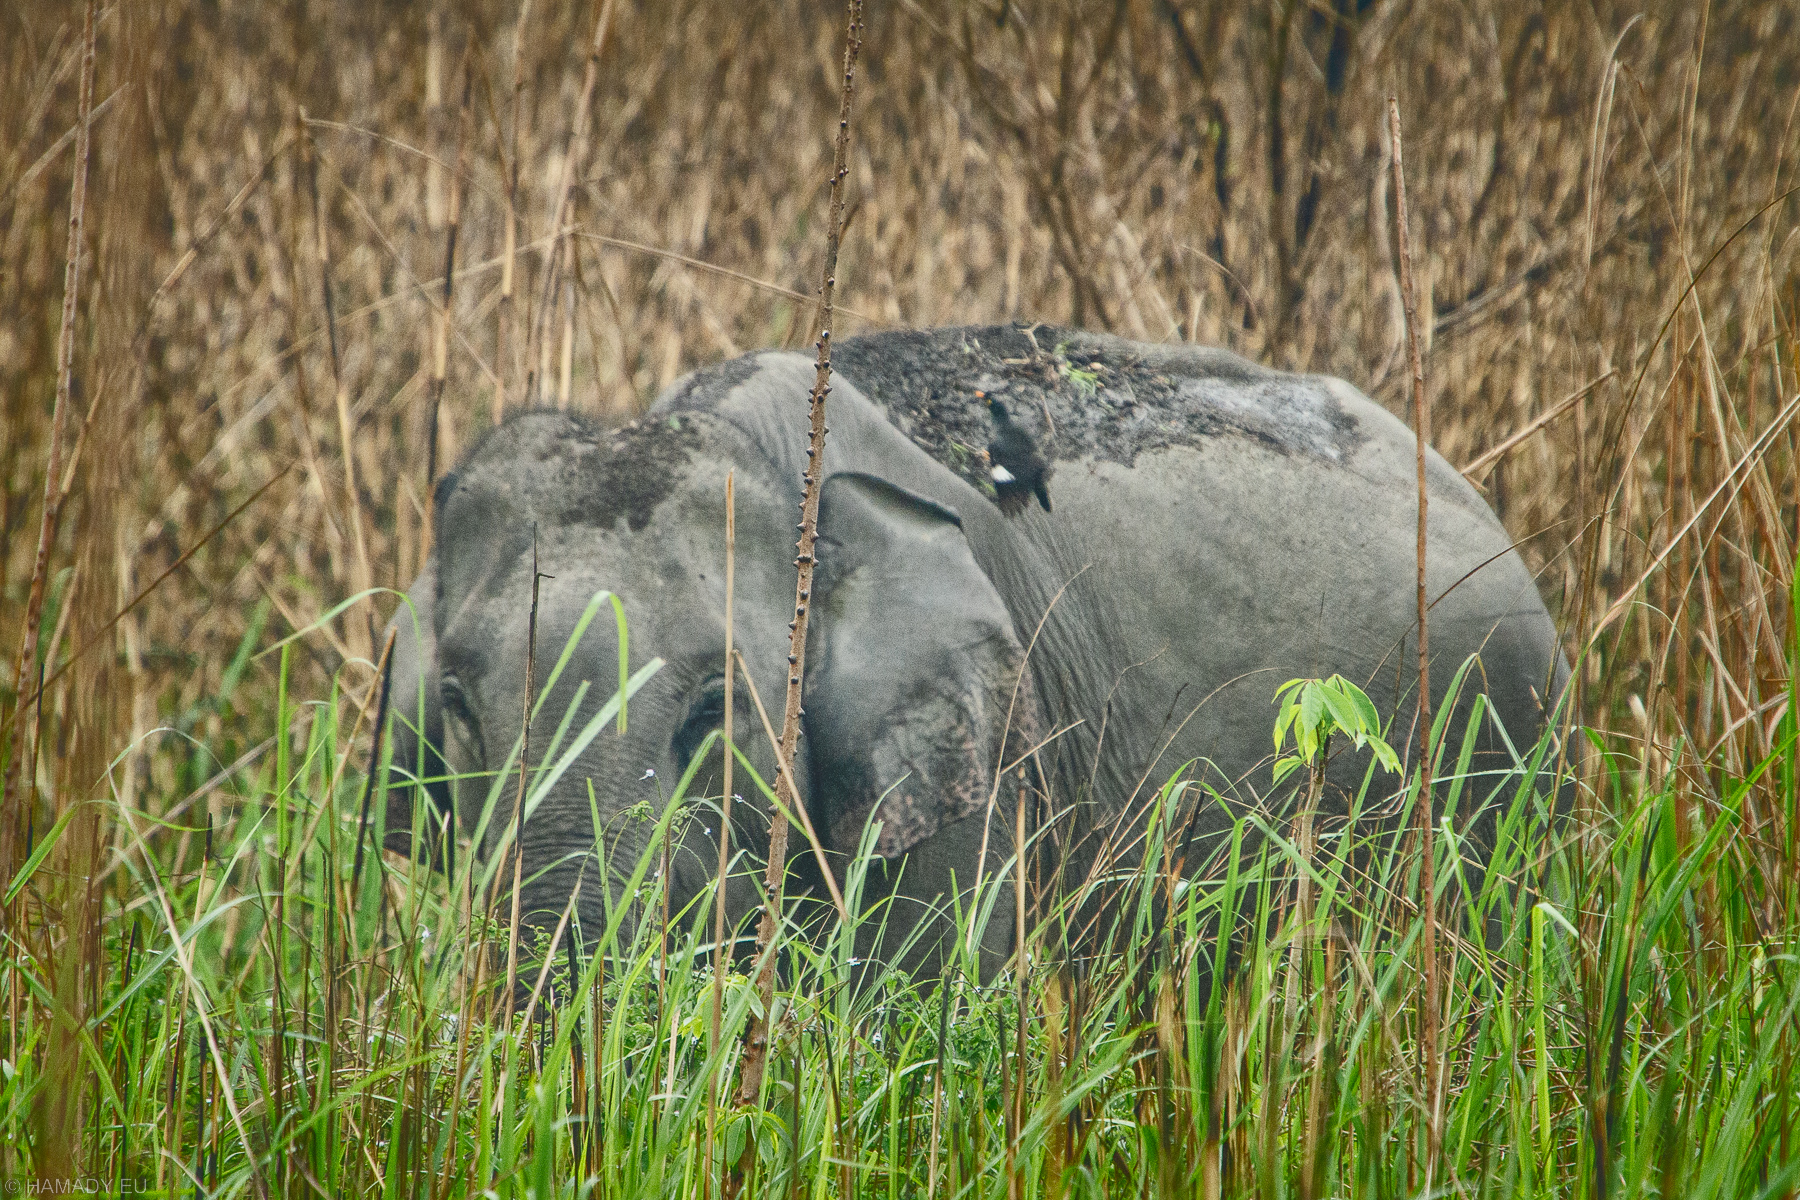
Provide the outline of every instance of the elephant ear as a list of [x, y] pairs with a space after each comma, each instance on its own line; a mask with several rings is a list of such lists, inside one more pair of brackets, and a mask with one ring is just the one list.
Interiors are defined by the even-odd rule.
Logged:
[[410, 592], [411, 605], [403, 604], [388, 624], [394, 638], [386, 684], [390, 718], [387, 736], [390, 744], [383, 845], [388, 850], [422, 861], [447, 864], [454, 830], [446, 827], [445, 816], [452, 810], [442, 752], [443, 727], [433, 617], [437, 581], [434, 562], [429, 561]]
[[984, 810], [991, 793], [1024, 654], [1007, 609], [987, 575], [975, 561], [956, 512], [869, 474], [839, 473], [825, 480], [821, 496], [819, 569], [815, 578], [814, 617], [818, 640], [810, 647], [805, 720], [817, 797], [831, 848], [853, 854], [871, 817], [882, 826], [874, 847], [882, 857], [894, 858], [942, 827]]

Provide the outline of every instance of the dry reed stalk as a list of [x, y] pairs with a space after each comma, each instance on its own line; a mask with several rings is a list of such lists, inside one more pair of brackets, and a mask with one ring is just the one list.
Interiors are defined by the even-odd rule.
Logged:
[[[1221, 1045], [1207, 1107], [1205, 1136], [1201, 1148], [1197, 1191], [1201, 1200], [1221, 1200], [1223, 1185], [1223, 1111], [1230, 1082], [1235, 1076], [1228, 1045]], [[1213, 986], [1223, 986], [1216, 978]]]
[[[350, 210], [365, 226], [383, 251], [407, 278], [407, 286], [423, 298], [434, 315], [438, 310], [438, 301], [432, 294], [428, 281], [420, 278], [412, 270], [408, 259], [393, 242], [360, 196], [340, 179], [339, 184]], [[466, 334], [452, 322], [451, 332], [472, 365], [483, 375], [490, 386], [497, 386], [498, 380], [492, 367], [473, 345]], [[374, 311], [378, 306], [364, 306], [354, 316]]]
[[[606, 955], [600, 952], [596, 955], [595, 980], [589, 996], [589, 1024], [594, 1063], [591, 1102], [592, 1112], [602, 1113], [605, 1097], [603, 1068], [606, 1037], [604, 994]], [[601, 1158], [603, 1150], [603, 1136], [606, 1126], [603, 1118], [593, 1122], [586, 1132], [585, 1148], [590, 1161]]]
[[1685, 577], [1684, 506], [1692, 504], [1691, 487], [1688, 477], [1691, 455], [1687, 430], [1691, 425], [1685, 381], [1689, 378], [1678, 366], [1667, 421], [1668, 530], [1663, 543], [1670, 563], [1659, 575], [1663, 597], [1662, 608], [1669, 626], [1663, 659], [1672, 659], [1675, 687], [1665, 707], [1675, 707], [1673, 749], [1670, 766], [1674, 769], [1673, 827], [1678, 849], [1684, 852], [1691, 843], [1687, 797], [1682, 782], [1681, 758], [1686, 739], [1682, 737], [1688, 723], [1686, 705], [1689, 694], [1687, 642], [1685, 620], [1685, 592], [1677, 593], [1672, 582]]
[[[343, 375], [333, 292], [329, 229], [318, 186], [318, 162], [305, 108], [297, 109], [297, 126], [300, 142], [302, 170], [308, 188], [316, 237], [315, 248], [334, 392], [334, 401], [344, 469], [344, 501], [355, 553], [351, 575], [352, 590], [365, 594], [372, 586], [373, 576], [364, 529], [365, 524], [357, 482], [354, 447], [354, 430], [347, 387]], [[346, 620], [350, 645], [363, 658], [373, 649], [374, 615], [372, 604], [365, 602], [362, 606], [362, 625]]]
[[1441, 1149], [1442, 1092], [1438, 1060], [1439, 987], [1436, 940], [1435, 837], [1431, 742], [1432, 712], [1429, 665], [1427, 570], [1427, 508], [1426, 453], [1431, 435], [1429, 398], [1426, 390], [1409, 232], [1400, 117], [1397, 96], [1388, 96], [1388, 116], [1398, 252], [1414, 410], [1417, 505], [1416, 585], [1418, 668], [1417, 723], [1420, 787], [1415, 809], [1420, 861], [1419, 904], [1423, 920], [1420, 949], [1423, 983], [1420, 1042], [1421, 1071], [1426, 1093], [1426, 1158], [1422, 1190], [1428, 1193]]
[[[819, 294], [822, 326], [816, 345], [815, 381], [809, 400], [808, 468], [804, 474], [796, 573], [795, 617], [790, 624], [789, 671], [778, 761], [782, 767], [777, 788], [778, 801], [791, 811], [799, 805], [790, 767], [797, 747], [806, 638], [814, 566], [830, 372], [830, 328], [844, 206], [843, 184], [848, 171], [848, 151], [855, 68], [861, 45], [862, 0], [849, 0], [838, 126], [831, 179], [826, 254]], [[774, 982], [774, 945], [778, 930], [786, 867], [787, 822], [780, 808], [772, 816], [766, 884], [767, 904], [759, 926], [757, 942], [758, 968], [757, 986], [763, 1011], [753, 1015], [744, 1040], [738, 1103], [746, 1107], [759, 1099], [767, 1055]], [[748, 1139], [726, 1194], [736, 1195], [754, 1154], [754, 1140]]]
[[[1721, 499], [1734, 500], [1745, 487], [1750, 470], [1773, 450], [1781, 436], [1800, 413], [1800, 394], [1786, 402], [1756, 440], [1724, 470], [1713, 472], [1720, 480], [1701, 502], [1693, 503], [1691, 496], [1684, 498], [1692, 514], [1663, 549], [1594, 623], [1589, 633], [1588, 646], [1633, 607], [1634, 598], [1656, 571], [1660, 570], [1688, 537], [1695, 536], [1701, 541], [1701, 563], [1695, 566], [1692, 582], [1716, 586], [1724, 574], [1717, 560], [1721, 530], [1731, 511], [1726, 508], [1715, 517], [1712, 530], [1702, 532], [1699, 526]], [[1711, 613], [1710, 623], [1716, 626], [1721, 601], [1703, 588], [1703, 603]], [[1716, 648], [1721, 642], [1715, 626], [1702, 648]], [[1719, 660], [1714, 664], [1730, 674], [1730, 664]], [[1696, 467], [1689, 478], [1697, 481], [1702, 472]], [[1727, 461], [1721, 453], [1706, 457]], [[1717, 686], [1726, 686], [1724, 679]]]
[[298, 130], [288, 129], [267, 156], [262, 158], [255, 169], [227, 203], [199, 233], [158, 286], [145, 306], [139, 327], [133, 338], [133, 357], [140, 372], [147, 339], [160, 303], [184, 277], [197, 259], [201, 250], [217, 236], [270, 176], [270, 168], [298, 142]]
[[[828, 1133], [821, 1144], [833, 1148], [839, 1169], [839, 1196], [851, 1197], [856, 1195], [850, 1169], [855, 1161], [854, 1153], [844, 1130], [846, 1112], [849, 1107], [844, 1101], [841, 1084], [844, 1073], [839, 1067], [831, 1034], [831, 1023], [822, 1020], [818, 1025], [819, 1042], [824, 1052], [826, 1077], [824, 1092]], [[845, 1063], [846, 1067], [853, 1070], [853, 1063]]]
[[526, 817], [524, 805], [529, 766], [529, 732], [535, 685], [535, 639], [538, 611], [540, 581], [547, 577], [539, 571], [536, 525], [534, 521], [532, 535], [532, 585], [529, 615], [526, 667], [523, 695], [518, 778], [512, 822], [512, 875], [510, 916], [508, 928], [507, 971], [502, 1025], [511, 1028], [517, 981], [519, 926], [523, 871], [523, 831]]
[[1332, 1052], [1333, 1022], [1337, 1015], [1337, 966], [1338, 938], [1326, 934], [1322, 1004], [1315, 1009], [1315, 1035], [1311, 1052], [1313, 1083], [1309, 1100], [1301, 1154], [1301, 1200], [1312, 1200], [1329, 1192], [1329, 1180], [1326, 1169], [1331, 1147], [1324, 1125], [1326, 1109], [1336, 1100], [1335, 1056]]
[[[1046, 1111], [1060, 1115], [1064, 1098], [1063, 1069], [1070, 1062], [1069, 1051], [1075, 1040], [1070, 1024], [1072, 1014], [1067, 995], [1068, 975], [1060, 968], [1048, 973], [1043, 994], [1043, 1025], [1046, 1043], [1044, 1060], [1046, 1080], [1043, 1101]], [[1064, 1172], [1074, 1159], [1071, 1153], [1069, 1119], [1056, 1121], [1048, 1133], [1040, 1186], [1044, 1195], [1062, 1197]]]
[[510, 150], [503, 152], [502, 167], [506, 183], [503, 228], [502, 278], [496, 332], [496, 369], [501, 383], [493, 390], [492, 419], [497, 426], [504, 417], [507, 399], [507, 386], [514, 373], [516, 350], [514, 303], [516, 257], [518, 245], [517, 197], [520, 171], [519, 162], [520, 99], [523, 90], [522, 67], [523, 38], [531, 7], [531, 0], [522, 0], [514, 29], [510, 99], [511, 117], [509, 124]]
[[[303, 503], [307, 525], [321, 530], [326, 562], [323, 573], [333, 590], [340, 590], [345, 574], [341, 557], [343, 540], [313, 431], [313, 397], [303, 357], [294, 357], [291, 376], [294, 401], [288, 415], [292, 439], [298, 445], [305, 472], [300, 487], [311, 495]], [[282, 259], [289, 283], [283, 298], [289, 339], [297, 343], [301, 338], [301, 298], [310, 290], [302, 275], [306, 241], [300, 215], [308, 206], [301, 192], [314, 171], [303, 161], [298, 178], [288, 180], [294, 202], [290, 211], [289, 247]], [[340, 638], [335, 629], [327, 628], [326, 635], [339, 655], [347, 660], [356, 656], [354, 650]], [[296, 145], [303, 143], [306, 130], [303, 116], [296, 110], [294, 116]], [[273, 205], [265, 195], [259, 217], [274, 225]], [[272, 229], [265, 234], [271, 260], [281, 251]], [[311, 622], [294, 622], [294, 617], [284, 606], [282, 614], [299, 628]]]
[[[436, 484], [440, 418], [443, 394], [447, 377], [447, 356], [454, 309], [455, 256], [462, 217], [464, 181], [467, 174], [468, 133], [470, 125], [473, 47], [465, 52], [462, 66], [463, 84], [459, 114], [454, 173], [451, 180], [448, 218], [445, 233], [445, 251], [441, 300], [434, 324], [432, 347], [432, 368], [427, 399], [427, 456], [426, 493], [431, 496]], [[421, 536], [420, 562], [431, 551], [435, 505], [426, 505], [425, 528]], [[504, 363], [496, 365], [504, 372]]]
[[[28, 187], [69, 148], [79, 135], [79, 123], [68, 129], [24, 171], [13, 178], [0, 195], [0, 207], [7, 205], [22, 191]], [[103, 100], [93, 106], [87, 122], [90, 128], [97, 124], [132, 85], [128, 82], [117, 87]], [[44, 89], [38, 101], [47, 106], [54, 92], [53, 85]], [[27, 143], [22, 140], [13, 155], [14, 161], [8, 164], [7, 175], [17, 164], [17, 155]]]
[[285, 468], [263, 484], [250, 498], [240, 504], [224, 519], [179, 555], [173, 563], [142, 589], [117, 613], [77, 646], [55, 671], [43, 677], [43, 664], [39, 664], [39, 684], [24, 703], [38, 704], [47, 689], [52, 686], [90, 650], [101, 643], [105, 636], [144, 601], [158, 585], [175, 573], [217, 534], [251, 506], [284, 475], [289, 468]]
[[[726, 949], [726, 887], [730, 856], [734, 756], [733, 727], [736, 666], [734, 659], [735, 512], [734, 493], [734, 472], [728, 472], [725, 493], [725, 676], [723, 710], [723, 784], [714, 907], [713, 970], [709, 1023], [709, 1055], [718, 1056], [724, 979], [730, 959]], [[709, 1073], [702, 1186], [709, 1194], [712, 1188], [719, 1084], [717, 1069]]]
[[[22, 761], [30, 758], [27, 792], [33, 791], [38, 768], [36, 721], [27, 728], [21, 721], [27, 711], [37, 711], [37, 703], [26, 703], [27, 681], [38, 675], [37, 650], [51, 554], [61, 497], [61, 452], [73, 380], [80, 269], [85, 222], [96, 50], [97, 0], [89, 0], [85, 6], [74, 170], [71, 185], [60, 330], [57, 354], [57, 382], [49, 435], [40, 527], [16, 659], [14, 711], [10, 723], [7, 769], [0, 785], [0, 878], [11, 879], [16, 867], [18, 837], [30, 820], [31, 801], [14, 800]], [[0, 931], [11, 933], [13, 926], [11, 906], [0, 914]], [[20, 746], [31, 748], [29, 756]]]
[[1011, 1200], [1023, 1200], [1024, 1180], [1018, 1169], [1018, 1156], [1024, 1132], [1027, 1090], [1026, 1050], [1026, 1027], [1031, 977], [1027, 935], [1027, 909], [1029, 898], [1026, 875], [1027, 829], [1027, 791], [1024, 768], [1021, 764], [1014, 807], [1015, 859], [1014, 933], [1015, 941], [1015, 1010], [1013, 1087], [1008, 1098], [1009, 1126], [1006, 1153], [1006, 1191]]
[[[330, 857], [327, 861], [332, 864], [327, 893], [328, 936], [323, 944], [329, 968], [334, 955], [340, 967], [346, 962], [349, 952], [348, 941], [352, 925], [347, 915], [353, 904], [353, 894], [345, 896], [336, 866], [339, 861], [336, 839], [338, 822], [335, 818], [335, 804], [329, 799], [319, 809], [314, 819], [314, 826], [329, 813], [330, 819], [326, 822]], [[390, 631], [374, 679], [359, 708], [348, 739], [331, 775], [324, 795], [328, 798], [335, 796], [372, 702], [379, 696], [378, 708], [384, 708], [386, 701], [386, 668], [397, 631]], [[341, 972], [327, 969], [327, 1027], [326, 1054], [334, 1060], [338, 1050], [337, 997]], [[209, 816], [208, 846], [210, 851], [211, 828]], [[339, 944], [340, 931], [346, 940], [344, 945]], [[378, 758], [379, 741], [377, 737], [376, 754]], [[360, 858], [360, 834], [357, 852]], [[199, 915], [197, 902], [195, 920]], [[310, 830], [304, 842], [310, 840]]]
[[[478, 1004], [485, 991], [486, 969], [490, 955], [485, 939], [477, 944], [473, 943], [473, 870], [464, 871], [459, 930], [463, 931], [462, 959], [458, 966], [459, 1008], [456, 1037], [455, 1076], [450, 1103], [445, 1145], [455, 1146], [458, 1127], [462, 1114], [466, 1071]], [[452, 1182], [452, 1172], [443, 1170], [434, 1180], [429, 1195], [432, 1200], [443, 1200]], [[472, 980], [469, 965], [471, 957], [475, 962]], [[444, 836], [448, 838], [453, 835], [447, 828]]]
[[1571, 409], [1595, 389], [1616, 376], [1617, 370], [1608, 370], [1531, 421], [1524, 427], [1469, 462], [1458, 470], [1467, 480], [1478, 485], [1482, 476], [1501, 462], [1517, 447]]
[[546, 254], [543, 283], [538, 311], [535, 315], [527, 357], [526, 401], [537, 404], [547, 368], [548, 336], [554, 314], [563, 260], [568, 242], [563, 227], [571, 190], [581, 171], [587, 146], [591, 105], [598, 77], [598, 63], [604, 50], [616, 0], [602, 0], [586, 59], [582, 88], [562, 161], [548, 232], [553, 240]]
[[522, 1028], [529, 1028], [556, 957], [556, 949], [568, 927], [580, 893], [581, 885], [578, 879], [547, 945], [546, 952], [533, 985], [523, 1017], [520, 1023]]
[[1225, 1088], [1224, 1125], [1230, 1131], [1226, 1142], [1230, 1170], [1223, 1173], [1223, 1185], [1229, 1189], [1239, 1178], [1249, 1180], [1251, 1123], [1241, 1117], [1251, 1103], [1249, 1048], [1252, 1033], [1251, 982], [1247, 977], [1227, 993], [1225, 1040], [1229, 1065]]
[[933, 1073], [931, 1110], [928, 1146], [926, 1200], [935, 1200], [939, 1183], [939, 1161], [943, 1135], [945, 1061], [949, 1042], [949, 1019], [952, 995], [956, 981], [956, 968], [953, 960], [949, 978], [941, 982], [939, 990], [939, 1017]]
[[138, 591], [128, 603], [88, 641], [81, 643], [55, 672], [42, 682], [33, 699], [41, 696], [43, 688], [53, 684], [83, 655], [99, 643], [99, 639], [139, 606], [160, 584], [174, 574], [217, 535], [249, 508], [293, 467], [291, 462], [265, 482], [260, 488], [185, 550], [153, 580]]
[[[758, 290], [804, 303], [814, 303], [816, 298], [753, 275], [671, 250], [628, 239], [576, 230], [568, 236], [606, 247], [630, 251], [682, 265], [745, 284]], [[890, 327], [891, 323], [839, 303], [834, 303], [834, 318], [852, 317], [874, 328]]]
[[[667, 978], [669, 966], [670, 896], [672, 839], [664, 833], [660, 838], [656, 884], [659, 895], [660, 921], [655, 956], [656, 1015], [659, 1020], [667, 1011]], [[660, 1097], [651, 1100], [651, 1121], [656, 1122], [667, 1111], [666, 1104], [674, 1099], [670, 1085]], [[675, 1037], [680, 1017], [678, 1001], [676, 1012], [670, 1016], [671, 1060], [675, 1050]], [[673, 1061], [669, 1069], [673, 1072]]]
[[[581, 1178], [586, 1176], [582, 1161], [582, 1147], [586, 1144], [597, 1109], [589, 1103], [586, 1060], [581, 1033], [582, 1009], [577, 991], [581, 976], [580, 961], [576, 946], [580, 936], [574, 936], [564, 943], [569, 973], [568, 1011], [572, 1027], [570, 1040], [571, 1060], [570, 1114], [571, 1128], [571, 1150]], [[593, 1026], [590, 1021], [588, 1032], [592, 1036]]]
[[558, 363], [557, 408], [567, 411], [571, 398], [573, 359], [575, 335], [574, 309], [575, 305], [575, 289], [573, 277], [565, 280], [563, 290], [563, 322], [559, 346]]
[[[397, 625], [389, 630], [376, 666], [376, 681], [379, 691], [371, 750], [361, 799], [357, 841], [354, 852], [351, 891], [352, 898], [358, 894], [364, 858], [364, 846], [369, 822], [372, 799], [381, 765], [381, 758], [390, 698], [391, 656], [398, 631]], [[353, 731], [350, 746], [354, 747], [355, 735]], [[377, 847], [378, 863], [381, 850]], [[362, 721], [359, 713], [358, 727]]]

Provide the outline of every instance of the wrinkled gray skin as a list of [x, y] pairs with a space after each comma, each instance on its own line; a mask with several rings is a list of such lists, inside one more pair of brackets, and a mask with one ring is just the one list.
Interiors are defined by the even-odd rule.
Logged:
[[[985, 827], [990, 874], [1011, 850], [1013, 801], [1024, 771], [994, 772], [1055, 731], [1028, 778], [1058, 812], [1058, 842], [1078, 872], [1106, 840], [1128, 856], [1147, 801], [1182, 764], [1232, 799], [1191, 808], [1194, 862], [1249, 804], [1282, 810], [1270, 785], [1272, 693], [1286, 679], [1339, 672], [1360, 683], [1410, 744], [1416, 513], [1413, 439], [1401, 422], [1340, 380], [1267, 371], [1220, 350], [1144, 345], [1069, 331], [996, 327], [869, 335], [836, 350], [798, 782], [817, 830], [835, 855], [853, 853], [870, 818], [880, 823], [875, 893], [895, 889], [885, 940], [864, 951], [930, 974], [943, 945], [941, 927], [899, 954], [921, 907], [974, 878]], [[608, 726], [525, 825], [526, 913], [553, 925], [580, 877], [579, 914], [590, 931], [604, 920], [587, 789], [591, 782], [617, 887], [653, 828], [633, 807], [659, 804], [715, 716], [724, 666], [724, 500], [726, 472], [736, 470], [736, 639], [772, 720], [780, 722], [812, 361], [771, 351], [703, 371], [671, 386], [641, 423], [613, 431], [552, 411], [517, 415], [487, 437], [438, 488], [435, 554], [413, 590], [424, 642], [402, 609], [393, 683], [397, 783], [420, 761], [417, 727], [459, 773], [497, 768], [520, 731], [534, 526], [542, 572], [536, 657], [541, 681], [594, 592], [609, 588], [626, 602], [632, 669], [658, 655], [667, 663], [631, 702], [625, 735]], [[1507, 534], [1475, 491], [1435, 453], [1428, 455], [1432, 681], [1440, 697], [1460, 662], [1478, 652], [1489, 701], [1516, 743], [1535, 738], [1566, 673], [1553, 625]], [[1007, 520], [977, 483], [988, 418], [978, 391], [1004, 395], [1054, 464], [1054, 511]], [[617, 646], [609, 612], [594, 624], [532, 724], [534, 746], [547, 744], [582, 679], [593, 683], [576, 729], [617, 687]], [[710, 884], [716, 860], [716, 814], [702, 809], [678, 828], [670, 866], [676, 911]], [[769, 781], [774, 761], [745, 688], [735, 697], [737, 740]], [[733, 843], [759, 856], [767, 850], [768, 809], [755, 797], [738, 805]], [[412, 851], [410, 790], [392, 789], [389, 847]], [[1008, 892], [988, 928], [984, 961], [1000, 962], [1013, 936]], [[467, 830], [486, 785], [462, 783], [457, 813]], [[1354, 789], [1366, 761], [1342, 753], [1331, 780]], [[756, 891], [742, 879], [728, 897], [734, 921], [752, 912]], [[1487, 732], [1475, 768], [1504, 769], [1498, 738]], [[795, 833], [789, 855], [802, 876], [812, 869], [805, 838]], [[718, 794], [717, 757], [701, 773]]]

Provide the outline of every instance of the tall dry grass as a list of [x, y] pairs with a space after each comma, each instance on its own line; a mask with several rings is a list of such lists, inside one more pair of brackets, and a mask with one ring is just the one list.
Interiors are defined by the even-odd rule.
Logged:
[[[1042, 15], [904, 0], [872, 14], [841, 275], [847, 327], [1046, 317], [1148, 338], [1222, 343], [1266, 362], [1341, 374], [1399, 410], [1405, 399], [1381, 100], [1397, 90], [1406, 120], [1439, 449], [1470, 461], [1594, 378], [1615, 374], [1484, 475], [1489, 493], [1565, 610], [1593, 622], [1668, 544], [1672, 511], [1709, 492], [1773, 417], [1793, 378], [1775, 346], [1794, 321], [1794, 200], [1783, 201], [1707, 260], [1793, 180], [1800, 49], [1779, 34], [1781, 4], [1603, 9], [1578, 16], [1511, 6], [1297, 5], [1069, 4]], [[129, 5], [101, 10], [88, 295], [81, 316], [75, 463], [53, 571], [93, 554], [74, 594], [114, 611], [277, 470], [289, 473], [120, 625], [121, 653], [89, 658], [118, 736], [146, 729], [214, 689], [250, 617], [266, 598], [278, 624], [305, 625], [364, 581], [403, 586], [421, 557], [432, 345], [466, 67], [473, 84], [439, 464], [538, 376], [543, 399], [625, 417], [692, 365], [803, 336], [816, 270], [835, 83], [833, 10], [754, 0], [733, 6], [618, 7], [602, 49], [582, 172], [567, 197], [568, 267], [544, 317], [541, 271], [597, 8], [502, 4], [395, 8]], [[71, 162], [60, 138], [74, 125], [80, 6], [22, 6], [7, 15], [0, 97], [14, 114], [0, 183], [5, 571], [0, 627], [17, 630], [43, 482]], [[1731, 545], [1689, 600], [1702, 624], [1737, 607], [1741, 581], [1786, 583], [1793, 499], [1791, 442], [1781, 434], [1727, 524]], [[353, 611], [307, 648], [315, 679], [368, 652], [367, 618]], [[1616, 668], [1649, 708], [1666, 630], [1646, 621]], [[516, 157], [519, 230], [509, 343], [499, 346], [508, 188]], [[1723, 732], [1761, 699], [1725, 690], [1685, 715]], [[331, 261], [324, 280], [301, 142], [312, 142]], [[1724, 619], [1718, 656], [1757, 655], [1768, 635]], [[348, 419], [339, 422], [324, 301], [332, 296]], [[537, 328], [548, 370], [524, 361]]]
[[[0, 342], [0, 707], [6, 762], [21, 765], [0, 817], [9, 873], [58, 817], [95, 798], [168, 819], [175, 862], [201, 863], [206, 823], [227, 820], [230, 785], [291, 750], [268, 643], [370, 586], [405, 587], [428, 544], [429, 476], [507, 405], [553, 402], [625, 418], [692, 365], [807, 336], [842, 51], [836, 7], [783, 0], [612, 6], [593, 3], [186, 5], [145, 0], [98, 9], [88, 194], [61, 476], [47, 491], [82, 57], [82, 4], [15, 5], [0, 14]], [[1525, 551], [1581, 658], [1581, 714], [1655, 778], [1672, 771], [1677, 844], [1718, 814], [1726, 778], [1746, 778], [1778, 748], [1800, 503], [1791, 401], [1800, 390], [1800, 203], [1795, 200], [1800, 54], [1786, 3], [1530, 6], [1504, 4], [1079, 2], [1050, 6], [899, 0], [869, 13], [839, 281], [839, 327], [1047, 318], [1148, 338], [1211, 341], [1278, 365], [1339, 373], [1401, 413], [1407, 398], [1382, 103], [1400, 95], [1437, 447], [1466, 463], [1549, 418], [1477, 477]], [[86, 878], [125, 834], [84, 815], [35, 887], [6, 908], [7, 951], [45, 965], [56, 1000], [10, 994], [7, 1008], [52, 1003], [77, 1028], [105, 983], [83, 912]], [[1722, 853], [1755, 878], [1762, 927], [1780, 929], [1796, 883], [1792, 796], [1766, 778], [1744, 792], [1742, 831]], [[367, 694], [385, 598], [354, 604], [294, 647], [293, 695]], [[45, 494], [59, 496], [38, 621], [25, 621]], [[13, 648], [30, 639], [47, 682], [13, 677]], [[434, 335], [442, 327], [447, 376], [436, 403]], [[440, 279], [455, 213], [455, 289]]]

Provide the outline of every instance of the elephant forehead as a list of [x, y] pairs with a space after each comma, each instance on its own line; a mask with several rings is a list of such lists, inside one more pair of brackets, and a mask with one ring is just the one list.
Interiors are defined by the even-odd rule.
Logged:
[[688, 415], [648, 418], [609, 430], [571, 412], [524, 413], [490, 431], [440, 483], [435, 497], [447, 536], [491, 537], [493, 522], [576, 524], [606, 528], [622, 523], [633, 532], [646, 528], [657, 508], [689, 474], [692, 459], [705, 441], [704, 418]]
[[[505, 640], [496, 623], [523, 624], [532, 602], [533, 563], [540, 574], [538, 593], [540, 635], [558, 645], [603, 592], [622, 603], [635, 645], [650, 645], [658, 638], [679, 638], [696, 628], [722, 627], [724, 604], [724, 464], [707, 456], [698, 459], [682, 477], [670, 482], [642, 529], [623, 519], [605, 523], [552, 514], [546, 520], [541, 508], [501, 512], [470, 506], [460, 514], [474, 518], [441, 543], [438, 606], [440, 636], [489, 644]], [[786, 609], [779, 605], [757, 605], [749, 598], [792, 590], [792, 546], [783, 531], [784, 503], [741, 473], [736, 487], [738, 624], [743, 629]], [[583, 644], [611, 644], [614, 621], [610, 608], [593, 616]]]
[[[725, 547], [722, 488], [677, 488], [646, 528], [634, 532], [623, 521], [605, 529], [565, 523], [540, 530], [540, 634], [560, 645], [601, 593], [609, 593], [623, 608], [633, 652], [669, 657], [723, 632], [725, 605]], [[793, 586], [790, 545], [782, 543], [779, 529], [740, 502], [736, 570], [736, 627], [745, 639], [783, 630]], [[582, 644], [593, 653], [612, 653], [616, 620], [609, 603], [592, 618]], [[511, 611], [525, 612], [530, 598], [529, 552], [513, 572], [503, 604]]]

